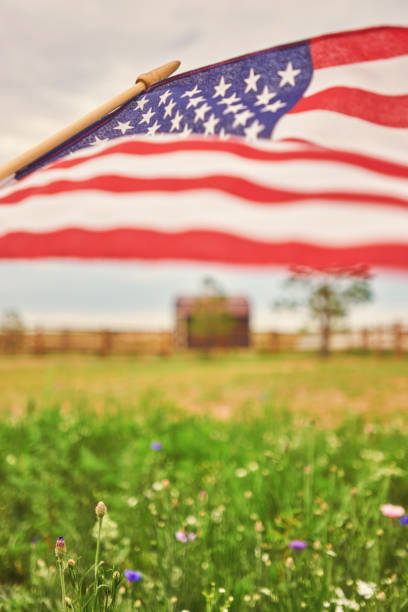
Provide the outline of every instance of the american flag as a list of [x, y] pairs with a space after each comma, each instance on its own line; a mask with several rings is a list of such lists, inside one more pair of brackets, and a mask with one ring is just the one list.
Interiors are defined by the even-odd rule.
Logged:
[[351, 265], [356, 263], [389, 268], [408, 269], [408, 28], [383, 27], [324, 36], [247, 55], [163, 80], [15, 176], [18, 182], [0, 192], [0, 258], [62, 257], [202, 261], [252, 265]]

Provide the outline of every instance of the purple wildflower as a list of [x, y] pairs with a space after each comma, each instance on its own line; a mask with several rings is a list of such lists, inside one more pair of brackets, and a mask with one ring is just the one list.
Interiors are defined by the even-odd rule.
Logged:
[[131, 570], [124, 570], [124, 575], [127, 579], [129, 583], [137, 582], [141, 580], [142, 580], [142, 575], [140, 572]]
[[408, 525], [408, 515], [405, 515], [401, 517], [399, 522], [400, 522], [401, 525]]
[[163, 445], [158, 441], [153, 441], [152, 443], [151, 441], [150, 447], [152, 450], [157, 451], [161, 450], [163, 447]]
[[175, 537], [179, 542], [185, 543], [189, 540], [188, 539], [187, 533], [181, 530], [177, 531], [176, 530]]
[[306, 548], [307, 546], [307, 542], [302, 540], [293, 540], [289, 543], [289, 547], [292, 549], [297, 550], [302, 550]]

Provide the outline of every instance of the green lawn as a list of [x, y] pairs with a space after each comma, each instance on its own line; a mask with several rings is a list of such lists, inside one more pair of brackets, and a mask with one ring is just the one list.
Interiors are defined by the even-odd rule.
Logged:
[[[408, 507], [406, 418], [403, 414], [406, 394], [407, 362], [384, 358], [342, 356], [327, 362], [304, 356], [259, 357], [248, 355], [234, 355], [207, 360], [189, 356], [166, 359], [104, 359], [77, 357], [1, 359], [0, 363], [3, 415], [0, 425], [0, 611], [61, 611], [60, 590], [54, 548], [57, 537], [64, 536], [67, 547], [64, 566], [69, 558], [75, 561], [74, 570], [64, 569], [66, 586], [73, 610], [87, 612], [143, 610], [151, 612], [268, 611], [365, 609], [398, 611], [408, 609], [408, 527], [382, 514], [379, 507], [386, 503]], [[109, 509], [102, 536], [99, 600], [92, 602], [94, 569], [86, 575], [79, 589], [79, 578], [93, 563], [95, 552], [95, 504], [102, 499]], [[142, 580], [130, 584], [122, 573], [128, 569], [141, 572]], [[302, 540], [308, 545], [302, 551], [291, 547], [291, 541]], [[163, 445], [159, 451], [150, 447], [154, 440]], [[111, 577], [114, 570], [120, 571], [117, 582]], [[116, 591], [116, 608], [111, 604]]]

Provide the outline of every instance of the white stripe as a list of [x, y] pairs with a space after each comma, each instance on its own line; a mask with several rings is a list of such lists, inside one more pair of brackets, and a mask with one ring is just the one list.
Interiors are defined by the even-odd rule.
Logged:
[[316, 160], [282, 161], [258, 161], [240, 158], [224, 152], [199, 152], [179, 152], [153, 156], [145, 156], [118, 154], [91, 159], [78, 166], [70, 168], [50, 169], [46, 172], [38, 172], [29, 177], [18, 186], [21, 190], [34, 186], [41, 186], [57, 180], [83, 180], [106, 174], [128, 177], [145, 178], [191, 178], [209, 175], [220, 175], [235, 176], [267, 187], [292, 191], [333, 191], [377, 193], [379, 202], [382, 194], [408, 199], [408, 180], [381, 175], [349, 164]]
[[330, 111], [319, 110], [284, 115], [275, 127], [272, 136], [273, 140], [288, 138], [304, 139], [318, 145], [339, 150], [345, 150], [365, 154], [406, 164], [408, 160], [408, 128], [393, 128], [382, 126]]
[[407, 79], [408, 71], [408, 55], [398, 57], [368, 62], [364, 62], [331, 67], [314, 70], [311, 82], [305, 93], [306, 97], [328, 88], [342, 86], [358, 88], [385, 95], [403, 95], [408, 93], [408, 83]]
[[272, 241], [297, 240], [310, 241], [324, 245], [348, 245], [378, 241], [407, 242], [408, 232], [408, 213], [403, 209], [386, 207], [322, 203], [270, 206], [246, 204], [234, 198], [204, 191], [192, 194], [141, 194], [111, 195], [94, 192], [80, 193], [66, 193], [51, 197], [35, 198], [17, 207], [0, 207], [0, 234], [16, 231], [45, 232], [72, 227], [78, 227], [96, 230], [124, 227], [148, 228], [164, 231], [180, 231], [190, 229], [202, 229], [222, 231], [259, 240]]

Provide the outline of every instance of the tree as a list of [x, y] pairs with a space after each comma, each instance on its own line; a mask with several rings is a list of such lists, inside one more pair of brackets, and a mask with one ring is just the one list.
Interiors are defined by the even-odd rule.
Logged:
[[350, 267], [335, 267], [320, 269], [303, 266], [292, 267], [288, 278], [284, 283], [284, 288], [287, 293], [282, 299], [275, 302], [275, 308], [296, 309], [301, 307], [306, 308], [311, 318], [317, 321], [320, 335], [320, 354], [327, 357], [330, 352], [330, 337], [335, 325], [342, 319], [348, 315], [351, 306], [372, 300], [372, 293], [370, 285], [371, 275], [367, 267], [359, 265]]

